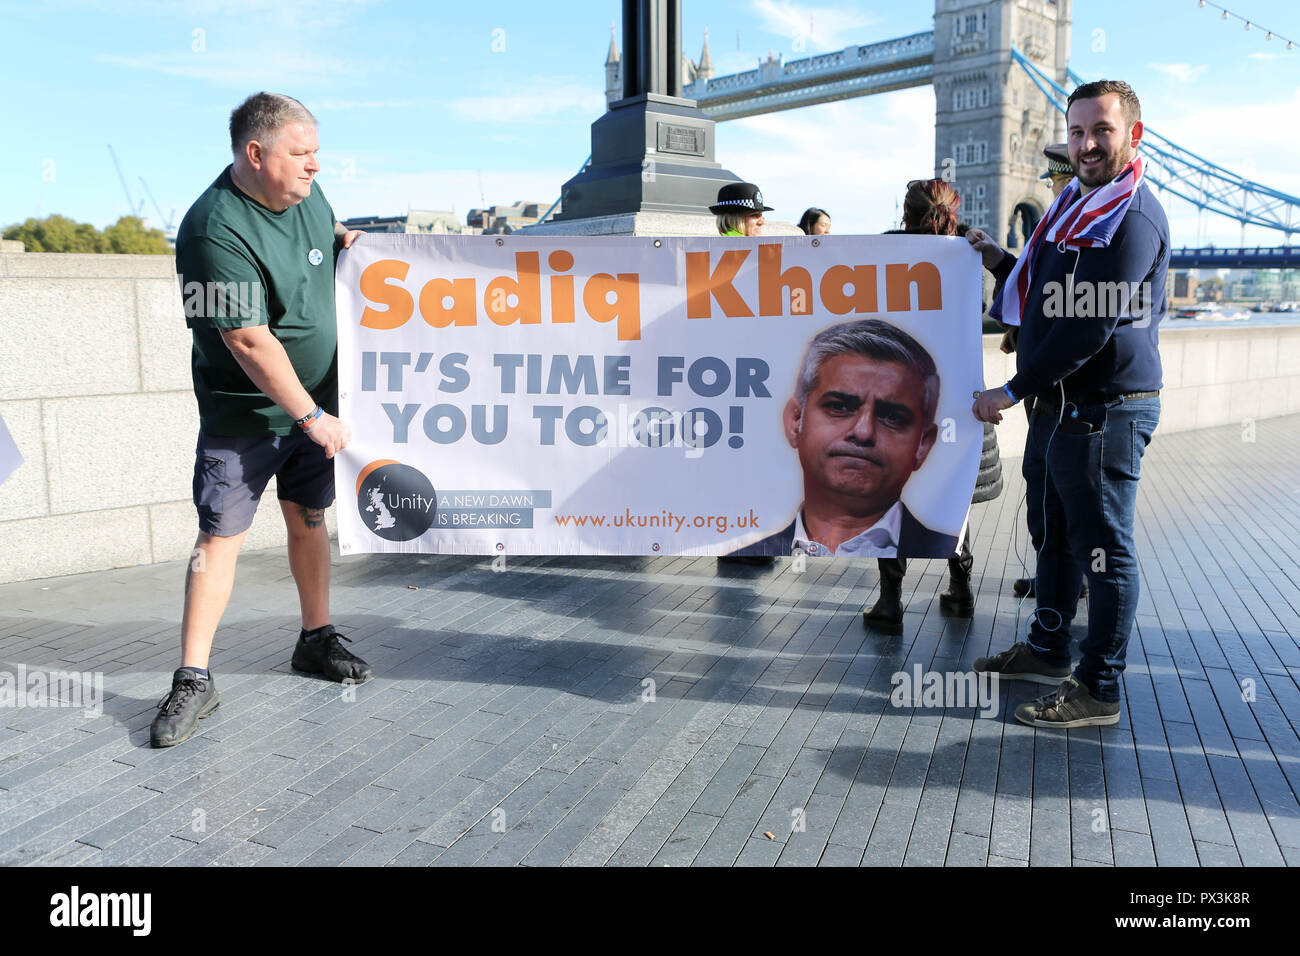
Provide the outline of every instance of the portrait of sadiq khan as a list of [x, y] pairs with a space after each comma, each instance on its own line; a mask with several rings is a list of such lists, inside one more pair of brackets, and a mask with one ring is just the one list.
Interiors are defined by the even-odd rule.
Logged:
[[951, 557], [957, 547], [957, 537], [930, 529], [917, 520], [899, 498], [909, 479], [925, 462], [939, 434], [935, 421], [941, 383], [933, 358], [912, 336], [883, 320], [869, 319], [837, 324], [818, 333], [811, 341], [800, 366], [795, 393], [783, 411], [784, 434], [798, 454], [803, 474], [803, 501], [792, 522], [781, 531], [732, 553], [736, 556], [786, 556], [798, 549], [811, 556], [892, 557]]

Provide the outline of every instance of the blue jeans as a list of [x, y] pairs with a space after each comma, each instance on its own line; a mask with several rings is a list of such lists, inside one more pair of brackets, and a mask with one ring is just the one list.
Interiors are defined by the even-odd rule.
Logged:
[[1052, 666], [1069, 666], [1070, 626], [1075, 614], [1085, 573], [1089, 581], [1088, 630], [1080, 644], [1081, 659], [1073, 674], [1098, 701], [1118, 702], [1120, 680], [1139, 595], [1139, 574], [1134, 550], [1133, 529], [1141, 460], [1159, 420], [1160, 398], [1079, 405], [1074, 418], [1068, 405], [1059, 427], [1056, 411], [1036, 410], [1031, 420], [1022, 468], [1027, 484], [1027, 521], [1033, 546], [1038, 552], [1036, 579], [1037, 610], [1028, 639], [1038, 657]]

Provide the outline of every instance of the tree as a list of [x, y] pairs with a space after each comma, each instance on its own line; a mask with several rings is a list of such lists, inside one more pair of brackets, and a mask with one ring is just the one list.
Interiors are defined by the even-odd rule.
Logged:
[[103, 240], [98, 231], [90, 224], [80, 224], [62, 215], [52, 215], [43, 220], [29, 218], [25, 223], [6, 228], [2, 238], [22, 241], [28, 252], [53, 252], [98, 253], [103, 251]]
[[104, 231], [103, 238], [108, 248], [103, 251], [121, 254], [171, 254], [173, 250], [169, 246], [163, 232], [157, 229], [146, 229], [142, 220], [133, 216], [125, 216]]
[[22, 241], [28, 252], [91, 253], [167, 254], [172, 252], [162, 232], [156, 229], [146, 229], [139, 217], [125, 216], [101, 233], [90, 223], [78, 223], [64, 216], [55, 214], [41, 220], [30, 218], [23, 223], [5, 228], [2, 238]]

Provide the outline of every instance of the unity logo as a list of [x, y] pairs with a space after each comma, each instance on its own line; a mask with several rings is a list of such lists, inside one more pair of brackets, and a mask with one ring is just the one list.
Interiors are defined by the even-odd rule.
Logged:
[[363, 466], [357, 478], [357, 507], [362, 520], [374, 534], [388, 541], [408, 541], [419, 537], [432, 526], [436, 513], [436, 493], [430, 480], [416, 468], [391, 460], [377, 460]]

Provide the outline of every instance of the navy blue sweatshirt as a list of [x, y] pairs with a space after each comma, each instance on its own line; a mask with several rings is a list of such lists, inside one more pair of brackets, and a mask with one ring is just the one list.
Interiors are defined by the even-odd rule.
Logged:
[[[1008, 384], [1016, 398], [1059, 396], [1056, 383], [1063, 380], [1066, 398], [1095, 393], [1109, 395], [1161, 389], [1162, 371], [1158, 345], [1158, 326], [1166, 310], [1166, 276], [1170, 255], [1169, 228], [1165, 213], [1145, 182], [1138, 189], [1110, 244], [1106, 248], [1061, 249], [1045, 242], [1039, 254], [1017, 341], [1017, 373]], [[1017, 259], [1008, 253], [993, 271], [1000, 283], [1005, 281]]]

